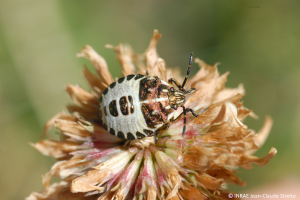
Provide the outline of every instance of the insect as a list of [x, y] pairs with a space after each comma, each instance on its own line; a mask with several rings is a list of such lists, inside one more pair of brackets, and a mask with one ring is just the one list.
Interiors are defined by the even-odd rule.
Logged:
[[[120, 138], [130, 140], [139, 139], [156, 134], [161, 130], [167, 129], [171, 123], [179, 119], [184, 115], [184, 125], [182, 135], [184, 136], [186, 129], [186, 113], [191, 112], [196, 118], [197, 116], [193, 110], [184, 106], [186, 95], [195, 91], [194, 87], [188, 90], [183, 89], [191, 69], [193, 52], [190, 54], [189, 65], [187, 70], [187, 74], [182, 84], [179, 84], [175, 79], [171, 78], [166, 82], [160, 79], [156, 76], [145, 76], [141, 74], [131, 75], [126, 76], [119, 79], [104, 90], [99, 100], [99, 114], [104, 128], [111, 134]], [[183, 111], [175, 120], [174, 116], [174, 112], [178, 107], [182, 107]], [[172, 82], [176, 85], [177, 89], [171, 86]]]

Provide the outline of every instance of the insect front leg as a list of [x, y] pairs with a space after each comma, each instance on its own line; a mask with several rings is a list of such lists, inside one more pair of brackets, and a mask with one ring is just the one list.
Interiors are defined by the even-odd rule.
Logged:
[[181, 84], [176, 80], [174, 78], [170, 78], [169, 80], [168, 78], [168, 83], [170, 84], [174, 83], [181, 91], [183, 89]]
[[191, 112], [194, 117], [198, 117], [198, 115], [190, 108], [185, 108], [183, 105], [183, 111], [176, 119], [172, 118], [171, 118], [170, 122], [177, 122], [184, 114], [184, 125], [182, 134], [183, 138], [186, 131], [186, 113]]
[[189, 90], [184, 93], [186, 94], [193, 93], [195, 90], [195, 88], [193, 88], [189, 89]]

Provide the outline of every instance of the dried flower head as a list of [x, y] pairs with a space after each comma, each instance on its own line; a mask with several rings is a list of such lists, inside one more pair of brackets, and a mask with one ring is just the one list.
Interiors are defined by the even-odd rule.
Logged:
[[[152, 200], [159, 199], [186, 199], [190, 200], [213, 199], [227, 199], [230, 191], [226, 190], [225, 184], [233, 184], [244, 186], [245, 182], [235, 175], [235, 170], [240, 167], [248, 169], [252, 168], [252, 162], [263, 167], [276, 153], [276, 149], [272, 148], [266, 156], [261, 158], [251, 155], [265, 142], [273, 122], [268, 116], [263, 127], [257, 134], [242, 122], [248, 115], [255, 117], [251, 110], [244, 107], [240, 101], [244, 93], [244, 89], [241, 84], [235, 89], [225, 88], [228, 72], [220, 76], [216, 64], [212, 66], [197, 58], [193, 61], [201, 67], [197, 74], [187, 82], [186, 88], [197, 88], [186, 101], [185, 106], [193, 109], [199, 117], [187, 114], [187, 130], [183, 139], [182, 135], [183, 125], [183, 118], [171, 124], [167, 130], [159, 132], [157, 145], [153, 136], [137, 140], [127, 141], [111, 135], [104, 129], [99, 116], [99, 99], [102, 93], [109, 85], [115, 81], [108, 69], [106, 61], [89, 46], [85, 46], [77, 56], [87, 58], [95, 67], [97, 74], [93, 74], [85, 66], [83, 73], [91, 88], [90, 93], [77, 85], [67, 85], [66, 89], [75, 104], [67, 106], [69, 113], [61, 112], [46, 123], [44, 130], [44, 136], [52, 126], [56, 127], [62, 136], [60, 141], [46, 139], [31, 145], [44, 154], [51, 156], [58, 160], [53, 166], [50, 171], [43, 176], [43, 180], [46, 190], [32, 193], [27, 199], [95, 199], [101, 200], [120, 199]], [[136, 54], [129, 45], [107, 46], [115, 51], [122, 66], [123, 77], [138, 72], [145, 75], [146, 70], [150, 76], [156, 76], [165, 81], [169, 78], [175, 78], [179, 81], [183, 80], [178, 69], [165, 68], [165, 61], [157, 55], [156, 45], [161, 35], [155, 30], [148, 49], [142, 54]], [[52, 176], [62, 179], [58, 182], [51, 184]], [[183, 109], [179, 108], [175, 112], [176, 117], [181, 113]]]

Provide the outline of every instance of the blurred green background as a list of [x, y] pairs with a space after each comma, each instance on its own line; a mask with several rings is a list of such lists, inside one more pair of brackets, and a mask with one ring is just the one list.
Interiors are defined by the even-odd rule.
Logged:
[[[184, 74], [190, 52], [210, 64], [221, 62], [219, 69], [221, 73], [230, 71], [227, 87], [235, 87], [240, 83], [244, 83], [246, 95], [243, 99], [245, 105], [261, 117], [257, 120], [248, 118], [245, 122], [250, 128], [259, 131], [267, 114], [274, 118], [274, 125], [267, 141], [255, 155], [263, 156], [273, 147], [277, 147], [278, 153], [265, 167], [254, 166], [254, 170], [241, 170], [240, 177], [249, 183], [246, 188], [232, 187], [237, 192], [242, 192], [268, 184], [274, 181], [300, 177], [299, 147], [300, 137], [300, 91], [300, 1], [285, 0], [243, 1], [239, 0], [221, 1], [206, 0], [196, 1], [161, 1], [157, 0], [147, 1], [130, 0], [126, 1], [76, 1], [0, 0], [0, 135], [0, 199], [23, 199], [33, 191], [38, 191], [43, 188], [41, 181], [41, 175], [46, 173], [54, 163], [53, 159], [44, 156], [30, 146], [28, 142], [38, 142], [44, 123], [58, 112], [70, 101], [63, 88], [67, 83], [78, 84], [87, 89], [87, 85], [81, 75], [82, 64], [90, 65], [86, 59], [77, 59], [75, 56], [85, 44], [91, 45], [105, 58], [114, 77], [121, 74], [120, 68], [113, 50], [104, 48], [105, 43], [116, 45], [121, 42], [131, 44], [135, 51], [141, 53], [147, 48], [154, 29], [158, 29], [163, 36], [158, 42], [158, 53], [170, 67], [180, 66]], [[195, 74], [198, 68], [194, 63], [191, 74]]]

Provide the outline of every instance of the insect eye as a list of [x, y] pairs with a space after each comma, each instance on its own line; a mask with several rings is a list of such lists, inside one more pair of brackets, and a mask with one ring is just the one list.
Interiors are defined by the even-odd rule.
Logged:
[[177, 110], [177, 105], [175, 105], [174, 104], [173, 109]]
[[172, 86], [170, 89], [171, 92], [174, 92], [174, 88]]

